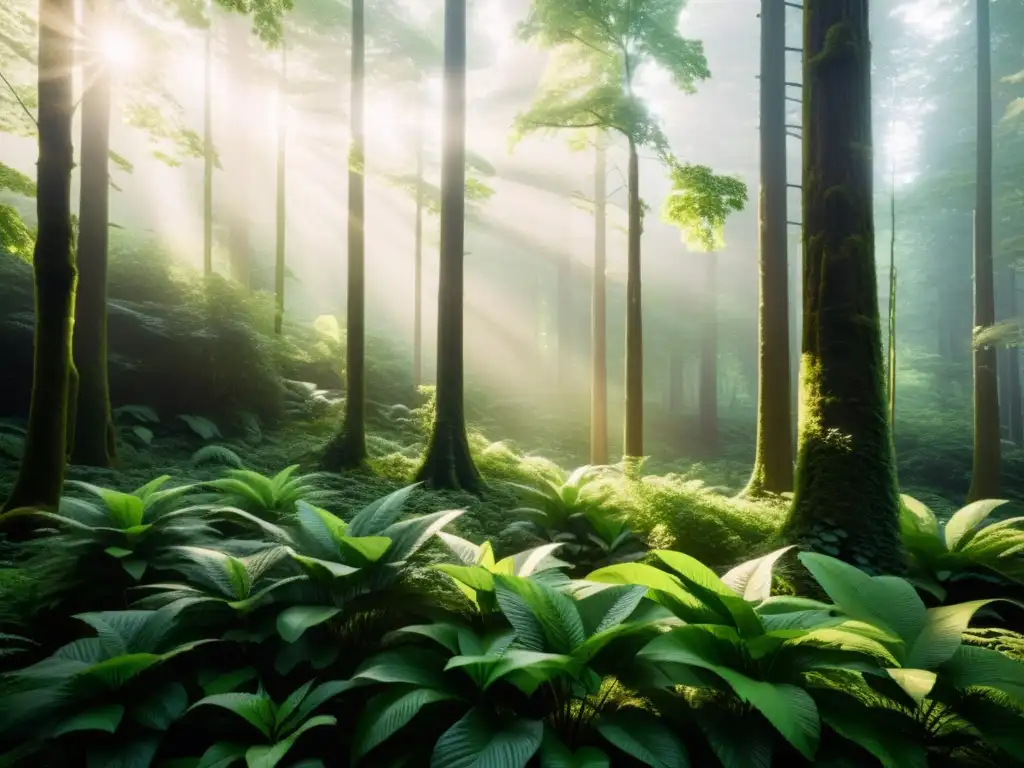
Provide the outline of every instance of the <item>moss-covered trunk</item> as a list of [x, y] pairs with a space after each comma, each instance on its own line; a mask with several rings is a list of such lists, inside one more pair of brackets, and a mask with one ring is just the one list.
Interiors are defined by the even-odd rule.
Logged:
[[274, 329], [277, 335], [282, 334], [285, 306], [286, 248], [286, 233], [287, 211], [286, 201], [287, 121], [288, 108], [287, 97], [287, 50], [282, 39], [280, 80], [278, 91], [278, 137], [276, 179], [276, 237], [275, 260], [275, 306]]
[[746, 493], [755, 496], [766, 493], [780, 493], [793, 490], [792, 427], [789, 328], [787, 206], [787, 154], [785, 124], [785, 82], [786, 6], [773, 0], [761, 0], [760, 148], [761, 170], [759, 205], [759, 331], [758, 412], [755, 463]]
[[903, 563], [898, 524], [899, 505], [886, 403], [874, 246], [870, 57], [868, 0], [807, 0], [804, 5], [803, 152], [804, 296], [800, 427], [795, 494], [785, 532], [790, 541], [878, 571], [899, 570]]
[[[977, 0], [977, 162], [974, 240], [974, 328], [987, 328], [995, 323], [995, 308], [993, 258], [993, 144], [990, 0]], [[971, 485], [968, 494], [968, 501], [997, 497], [1000, 491], [1001, 465], [1001, 438], [996, 347], [976, 347], [973, 352], [974, 386], [974, 457]]]
[[415, 212], [414, 275], [413, 365], [414, 383], [417, 387], [423, 384], [423, 223], [424, 201], [424, 140], [422, 128], [423, 114], [419, 114], [417, 122]]
[[208, 277], [213, 274], [213, 200], [214, 147], [213, 143], [212, 102], [212, 67], [213, 18], [211, 13], [204, 35], [203, 138], [203, 159], [204, 163], [203, 178], [203, 268], [204, 276]]
[[436, 415], [426, 456], [416, 478], [431, 488], [476, 491], [482, 487], [482, 480], [471, 456], [466, 429], [464, 406], [463, 324], [465, 215], [466, 51], [466, 0], [445, 0], [443, 144], [441, 176], [440, 253], [438, 309]]
[[352, 7], [351, 91], [350, 98], [351, 143], [348, 162], [348, 265], [346, 347], [346, 397], [344, 423], [341, 431], [329, 445], [323, 459], [323, 468], [334, 471], [355, 468], [364, 464], [367, 457], [365, 403], [365, 238], [364, 225], [365, 203], [365, 122], [364, 118], [365, 84], [365, 0], [354, 0]]
[[704, 298], [701, 338], [701, 357], [699, 388], [699, 444], [701, 455], [707, 457], [713, 457], [717, 454], [719, 445], [717, 416], [718, 412], [718, 390], [717, 267], [717, 253], [706, 253], [699, 256], [704, 259], [705, 283], [702, 293]]
[[69, 379], [72, 368], [72, 331], [77, 277], [72, 246], [70, 184], [73, 162], [72, 139], [73, 97], [72, 93], [74, 9], [73, 0], [39, 0], [39, 42], [37, 204], [38, 235], [34, 253], [36, 323], [34, 337], [33, 385], [26, 443], [19, 474], [3, 511], [32, 506], [55, 507], [60, 499], [65, 469]]
[[640, 458], [644, 456], [644, 405], [643, 374], [644, 358], [643, 341], [641, 244], [643, 216], [639, 191], [639, 162], [636, 143], [631, 137], [629, 143], [628, 190], [627, 306], [626, 311], [626, 345], [625, 428], [624, 455], [628, 458]]
[[607, 365], [606, 225], [607, 197], [607, 167], [606, 138], [603, 132], [598, 129], [595, 140], [595, 242], [592, 293], [591, 331], [592, 341], [591, 418], [590, 461], [592, 465], [603, 465], [608, 463]]
[[[71, 455], [73, 463], [97, 467], [112, 467], [116, 459], [116, 435], [111, 412], [108, 373], [107, 336], [107, 282], [109, 215], [109, 148], [111, 105], [111, 74], [108, 62], [101, 58], [86, 62], [84, 82], [87, 86], [82, 98], [81, 176], [77, 252], [78, 285], [75, 303], [75, 318], [73, 338], [73, 356], [78, 375], [76, 398], [71, 407], [75, 422]], [[97, 35], [101, 34], [107, 18], [107, 0], [93, 0], [86, 5], [86, 25]]]

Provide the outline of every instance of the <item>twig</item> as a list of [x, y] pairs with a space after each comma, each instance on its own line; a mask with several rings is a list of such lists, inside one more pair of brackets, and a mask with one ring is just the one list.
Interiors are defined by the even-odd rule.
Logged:
[[29, 118], [38, 130], [38, 123], [34, 115], [29, 110], [11, 83], [7, 79], [0, 70], [0, 77], [7, 86]]

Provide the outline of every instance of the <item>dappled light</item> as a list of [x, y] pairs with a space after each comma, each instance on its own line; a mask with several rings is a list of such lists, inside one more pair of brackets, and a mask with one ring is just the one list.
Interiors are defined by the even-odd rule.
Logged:
[[0, 766], [167, 768], [688, 768], [1011, 768], [1024, 754], [1024, 405], [1018, 275], [1024, 255], [1024, 5], [1014, 0], [194, 0], [6, 0], [0, 4]]

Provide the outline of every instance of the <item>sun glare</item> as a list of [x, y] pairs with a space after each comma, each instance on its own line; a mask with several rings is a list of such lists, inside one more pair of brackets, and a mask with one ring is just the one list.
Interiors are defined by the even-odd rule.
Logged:
[[138, 59], [138, 47], [134, 38], [118, 27], [111, 27], [104, 31], [100, 40], [100, 50], [103, 57], [109, 63], [118, 67], [123, 67], [131, 65]]

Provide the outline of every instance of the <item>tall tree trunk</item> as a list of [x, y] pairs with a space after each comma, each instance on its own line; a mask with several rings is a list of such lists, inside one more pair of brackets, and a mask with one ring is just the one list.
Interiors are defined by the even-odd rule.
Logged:
[[203, 253], [203, 268], [204, 276], [208, 277], [213, 274], [213, 186], [214, 154], [212, 116], [213, 104], [212, 85], [213, 55], [212, 51], [213, 33], [213, 16], [210, 12], [204, 38], [204, 99], [203, 156], [204, 164], [203, 187], [203, 230], [204, 234]]
[[[111, 76], [109, 63], [100, 58], [86, 63], [83, 81], [87, 86], [82, 98], [81, 172], [77, 258], [78, 278], [73, 339], [73, 356], [78, 375], [76, 399], [68, 405], [75, 421], [71, 454], [73, 463], [97, 467], [112, 467], [116, 459], [116, 436], [110, 404], [107, 351], [107, 286], [109, 207], [109, 147], [111, 104]], [[101, 35], [110, 13], [105, 0], [91, 0], [86, 7], [86, 26], [97, 36]]]
[[232, 197], [229, 226], [229, 253], [232, 278], [246, 288], [251, 288], [252, 252], [249, 229], [250, 185], [248, 167], [251, 145], [246, 123], [250, 118], [249, 112], [252, 102], [250, 66], [250, 31], [248, 18], [232, 17], [228, 23], [229, 46], [228, 59], [233, 65], [233, 89], [231, 95], [235, 118], [234, 145], [229, 172]]
[[592, 306], [592, 331], [591, 431], [590, 462], [594, 465], [605, 465], [608, 461], [607, 364], [607, 306], [606, 283], [606, 239], [607, 173], [606, 138], [600, 129], [595, 136], [595, 241]]
[[786, 6], [776, 0], [761, 0], [760, 148], [761, 182], [759, 205], [759, 343], [757, 435], [754, 468], [745, 493], [755, 496], [766, 493], [776, 494], [793, 490], [792, 424], [789, 334], [787, 188], [787, 138], [785, 128], [785, 89]]
[[[1008, 388], [1009, 412], [1009, 439], [1019, 446], [1024, 444], [1024, 417], [1022, 397], [1019, 346], [1010, 346], [1008, 352], [1009, 384]], [[1015, 266], [1011, 266], [1008, 271], [1007, 279], [1008, 287], [1008, 312], [1010, 317], [1015, 317], [1017, 313], [1017, 298], [1016, 283], [1017, 271]]]
[[351, 103], [350, 107], [351, 135], [348, 176], [348, 267], [346, 349], [346, 398], [344, 424], [340, 433], [328, 446], [323, 461], [324, 468], [334, 471], [362, 466], [367, 459], [365, 412], [365, 235], [364, 231], [365, 193], [364, 93], [365, 89], [365, 0], [354, 0], [352, 6]]
[[669, 352], [667, 409], [670, 417], [680, 417], [684, 409], [684, 382], [685, 358], [677, 340]]
[[572, 264], [567, 254], [556, 266], [557, 303], [556, 308], [557, 344], [556, 373], [557, 377], [557, 389], [560, 395], [567, 395], [571, 393], [570, 383], [573, 357], [576, 351], [574, 317], [573, 288], [572, 282], [573, 276]]
[[426, 456], [417, 478], [429, 487], [478, 491], [482, 485], [482, 480], [471, 456], [466, 429], [464, 405], [463, 312], [464, 298], [466, 78], [466, 0], [445, 0], [443, 141], [441, 174], [440, 257], [438, 311], [436, 415]]
[[[992, 187], [993, 165], [990, 6], [989, 0], [977, 0], [977, 155], [976, 202], [974, 236], [974, 265], [975, 277], [974, 328], [986, 328], [995, 323], [993, 253], [993, 192]], [[968, 501], [997, 497], [1000, 491], [1001, 467], [1001, 439], [998, 386], [997, 352], [994, 346], [974, 347], [974, 463]]]
[[[895, 480], [893, 451], [888, 423], [874, 245], [870, 55], [868, 0], [806, 0], [804, 7], [803, 127], [804, 295], [800, 431], [794, 500], [784, 533], [793, 542], [811, 550], [829, 546], [829, 553], [877, 571], [896, 571], [904, 565], [898, 522], [900, 503]], [[823, 543], [823, 532], [839, 540], [830, 545]]]
[[72, 80], [74, 57], [72, 34], [74, 29], [74, 3], [70, 0], [39, 0], [38, 113], [39, 156], [37, 166], [37, 209], [38, 235], [34, 252], [35, 312], [33, 385], [26, 443], [18, 477], [3, 511], [36, 506], [51, 508], [57, 506], [62, 490], [66, 459], [66, 430], [68, 418], [69, 383], [72, 369], [72, 332], [77, 275], [72, 247], [70, 183], [73, 160], [72, 137], [73, 97]]
[[276, 238], [275, 261], [275, 306], [274, 329], [277, 336], [282, 334], [285, 308], [286, 260], [286, 239], [287, 193], [286, 178], [288, 100], [287, 52], [286, 44], [282, 39], [280, 80], [278, 92], [278, 134], [276, 192]]
[[718, 416], [717, 321], [717, 255], [713, 253], [701, 254], [705, 260], [704, 313], [701, 337], [701, 361], [699, 391], [699, 439], [701, 455], [708, 457], [716, 456], [718, 449]]
[[625, 427], [624, 454], [626, 458], [638, 459], [644, 457], [644, 421], [642, 295], [641, 239], [642, 236], [643, 216], [639, 191], [639, 162], [636, 144], [631, 138], [629, 144], [628, 189], [628, 244], [626, 334], [626, 362]]
[[423, 226], [424, 192], [424, 156], [423, 115], [421, 110], [417, 122], [415, 221], [414, 281], [414, 316], [413, 363], [414, 383], [417, 387], [423, 384]]

